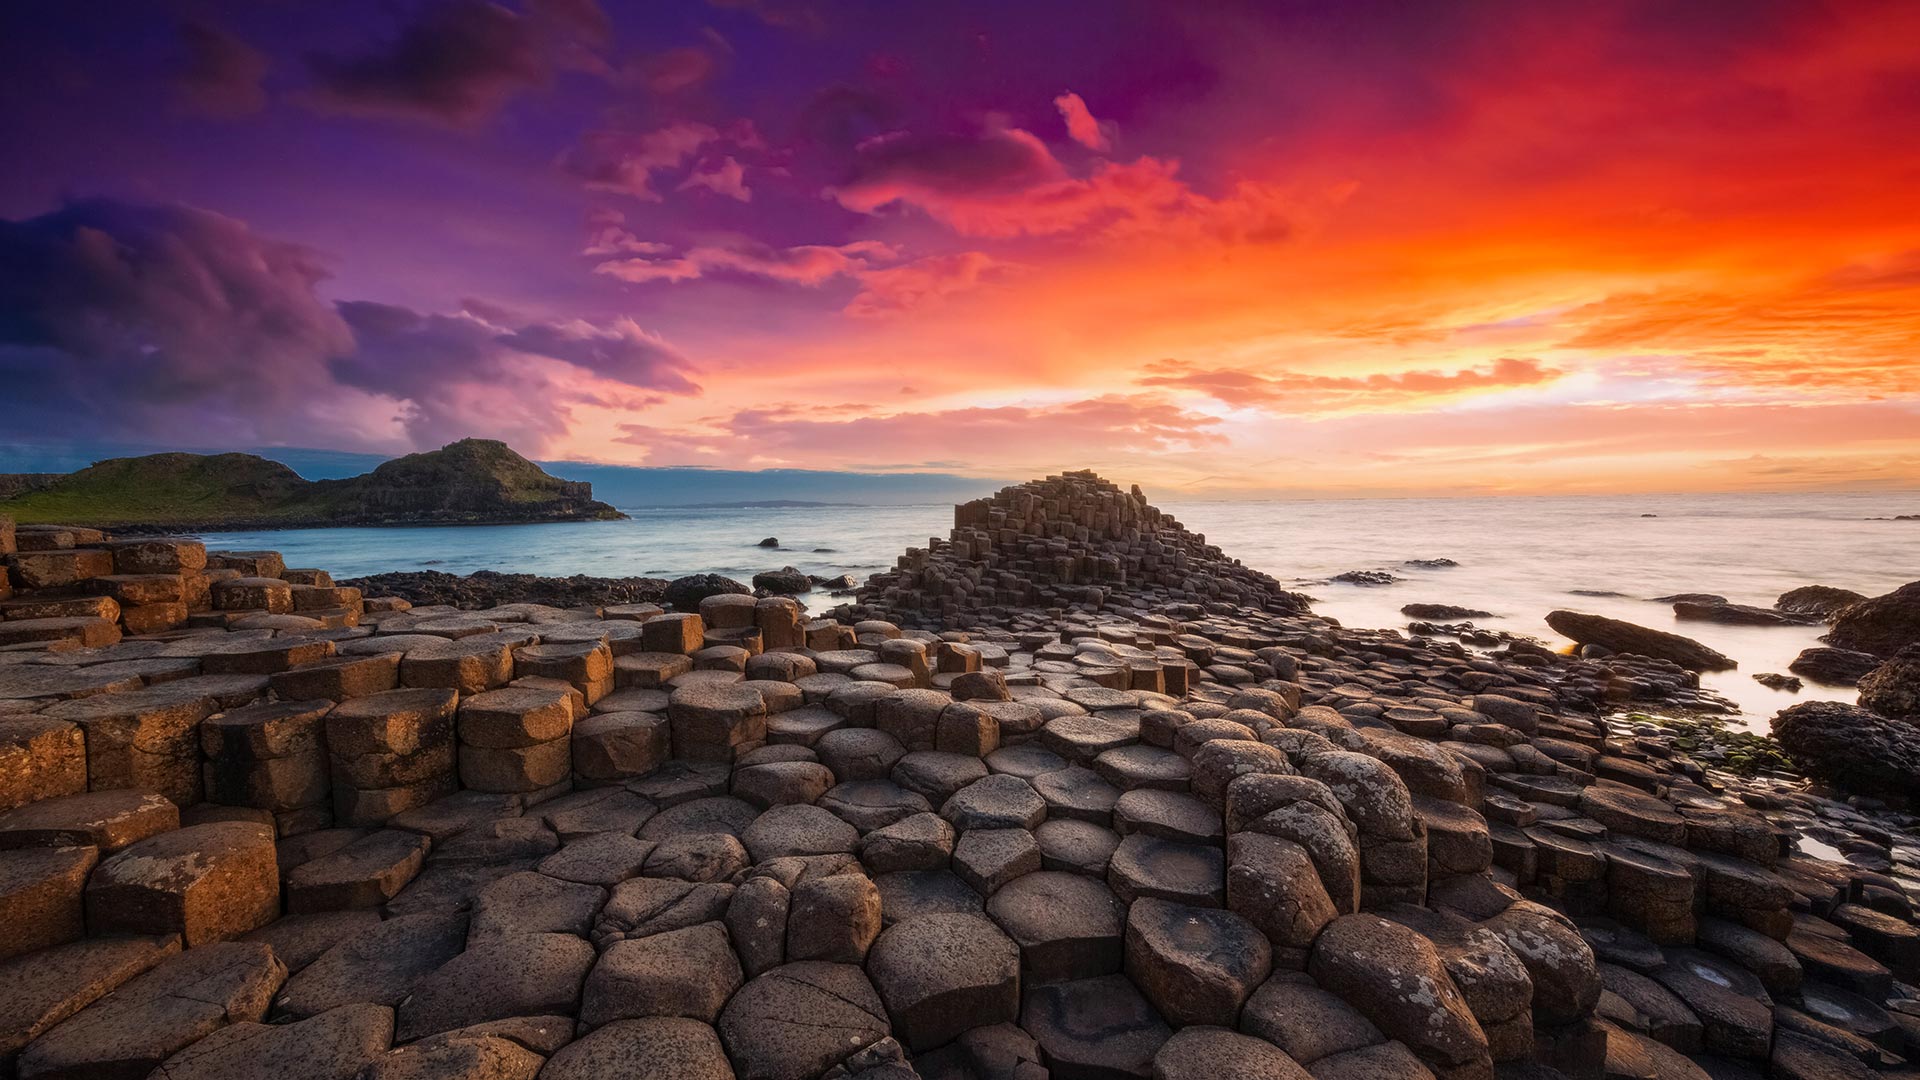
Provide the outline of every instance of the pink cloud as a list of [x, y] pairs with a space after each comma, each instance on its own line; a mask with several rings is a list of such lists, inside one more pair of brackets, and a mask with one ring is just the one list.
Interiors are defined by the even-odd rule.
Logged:
[[745, 167], [733, 156], [725, 156], [717, 162], [706, 163], [695, 169], [679, 186], [678, 190], [701, 188], [743, 202], [751, 201], [752, 194], [745, 184]]
[[1346, 411], [1391, 410], [1413, 404], [1549, 383], [1566, 374], [1534, 359], [1499, 358], [1483, 369], [1465, 368], [1450, 372], [1424, 370], [1351, 376], [1278, 371], [1261, 373], [1230, 369], [1197, 369], [1171, 360], [1148, 366], [1151, 373], [1137, 380], [1140, 385], [1184, 389], [1204, 393], [1228, 405], [1258, 407], [1275, 413], [1310, 414]]
[[584, 180], [589, 188], [620, 193], [648, 201], [659, 201], [660, 195], [651, 189], [653, 173], [682, 166], [707, 143], [718, 137], [718, 132], [706, 124], [674, 124], [643, 134], [606, 131], [588, 132], [566, 160], [569, 169]]
[[623, 425], [619, 442], [645, 447], [651, 464], [694, 463], [752, 459], [828, 463], [840, 468], [939, 460], [960, 460], [1043, 472], [1085, 461], [1089, 446], [1105, 454], [1152, 454], [1226, 443], [1213, 429], [1220, 421], [1147, 395], [1109, 395], [1048, 406], [1016, 405], [813, 418], [789, 409], [746, 409], [716, 421], [711, 431], [679, 431], [644, 425]]
[[860, 241], [842, 245], [802, 245], [782, 248], [746, 242], [727, 246], [697, 246], [672, 259], [639, 257], [602, 262], [594, 271], [634, 283], [662, 281], [673, 282], [695, 279], [713, 271], [725, 271], [805, 286], [818, 286], [837, 277], [857, 275], [870, 269], [875, 263], [897, 259], [897, 253], [888, 245], [874, 241]]
[[1171, 232], [1231, 242], [1268, 242], [1293, 235], [1294, 198], [1277, 186], [1244, 180], [1217, 198], [1198, 193], [1179, 177], [1179, 161], [1144, 155], [1130, 162], [1096, 161], [1084, 176], [1073, 175], [1034, 134], [1020, 129], [991, 127], [972, 135], [917, 136], [897, 133], [868, 140], [858, 146], [852, 178], [824, 193], [848, 209], [869, 215], [911, 206], [963, 235], [996, 238], [1058, 234], [1096, 226], [1111, 230]]
[[1085, 102], [1077, 93], [1067, 92], [1055, 98], [1054, 103], [1066, 124], [1069, 136], [1076, 142], [1090, 150], [1100, 153], [1106, 153], [1112, 149], [1111, 140], [1103, 126], [1091, 113]]
[[845, 308], [848, 314], [867, 317], [895, 314], [920, 307], [927, 301], [974, 289], [1009, 272], [1012, 265], [976, 251], [926, 257], [897, 266], [864, 271], [858, 275], [862, 289]]

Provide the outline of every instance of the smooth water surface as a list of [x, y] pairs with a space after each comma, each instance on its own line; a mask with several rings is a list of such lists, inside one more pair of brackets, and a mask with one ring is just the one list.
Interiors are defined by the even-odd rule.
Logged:
[[[1565, 606], [1693, 636], [1740, 661], [1738, 671], [1707, 675], [1705, 682], [1740, 705], [1748, 724], [1764, 729], [1766, 717], [1793, 701], [1816, 697], [1850, 699], [1852, 692], [1810, 685], [1798, 695], [1765, 689], [1751, 675], [1782, 671], [1800, 650], [1817, 643], [1820, 627], [1737, 627], [1675, 620], [1670, 608], [1645, 598], [1679, 592], [1709, 592], [1761, 607], [1800, 584], [1829, 584], [1874, 595], [1920, 577], [1920, 521], [1873, 521], [1920, 511], [1920, 491], [1859, 494], [1609, 496], [1177, 503], [1163, 507], [1231, 555], [1288, 583], [1311, 583], [1351, 569], [1386, 569], [1406, 580], [1390, 585], [1299, 584], [1316, 599], [1315, 610], [1354, 627], [1405, 627], [1399, 607], [1412, 602], [1450, 603], [1496, 613], [1473, 622], [1564, 644], [1543, 622], [1547, 611]], [[486, 527], [357, 528], [206, 534], [211, 547], [280, 549], [291, 566], [320, 566], [342, 577], [397, 570], [435, 569], [458, 574], [484, 569], [545, 575], [659, 576], [714, 572], [745, 580], [757, 571], [790, 564], [812, 575], [862, 577], [890, 566], [901, 550], [946, 534], [953, 521], [950, 505], [635, 509], [627, 521]], [[1407, 559], [1452, 558], [1458, 567], [1432, 570], [1405, 567]], [[768, 535], [781, 541], [777, 552], [755, 546]]]

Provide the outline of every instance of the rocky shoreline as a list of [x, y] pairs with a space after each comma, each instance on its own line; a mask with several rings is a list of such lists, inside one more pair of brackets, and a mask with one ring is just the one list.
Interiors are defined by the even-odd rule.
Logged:
[[[348, 585], [265, 552], [208, 552], [198, 543], [0, 528], [16, 594], [0, 597], [0, 926], [0, 1077], [615, 1077], [976, 1080], [1092, 1077], [1476, 1080], [1907, 1076], [1920, 1043], [1919, 820], [1876, 795], [1822, 788], [1700, 727], [1666, 727], [1631, 711], [1709, 716], [1723, 709], [1695, 673], [1713, 658], [1617, 628], [1571, 657], [1519, 639], [1478, 652], [1447, 636], [1344, 628], [1122, 488], [1071, 472], [956, 507], [955, 529], [822, 613], [730, 581], [387, 574]], [[1894, 647], [1862, 696], [1898, 747], [1919, 661]], [[1904, 633], [1907, 589], [1836, 625], [1841, 642], [1883, 648]]]

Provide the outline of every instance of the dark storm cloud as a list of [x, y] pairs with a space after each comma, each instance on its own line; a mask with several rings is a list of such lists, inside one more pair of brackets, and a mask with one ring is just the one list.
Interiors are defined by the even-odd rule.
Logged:
[[580, 51], [603, 45], [612, 31], [603, 13], [592, 0], [536, 0], [524, 14], [485, 0], [432, 0], [394, 37], [375, 50], [355, 56], [312, 55], [306, 61], [316, 84], [315, 100], [321, 107], [343, 112], [429, 120], [459, 126], [473, 126], [488, 119], [516, 94], [548, 84], [558, 66], [583, 67]]
[[361, 300], [332, 304], [317, 293], [326, 268], [313, 250], [259, 235], [242, 222], [196, 208], [88, 200], [27, 221], [0, 221], [0, 417], [0, 425], [22, 434], [255, 444], [298, 441], [381, 449], [431, 445], [479, 431], [535, 451], [566, 428], [570, 408], [626, 388], [644, 395], [696, 392], [684, 356], [630, 321], [498, 323], [504, 312], [431, 314]]

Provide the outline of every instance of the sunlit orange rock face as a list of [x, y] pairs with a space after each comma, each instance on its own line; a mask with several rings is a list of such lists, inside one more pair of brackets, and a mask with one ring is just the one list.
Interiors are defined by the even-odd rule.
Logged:
[[5, 94], [0, 119], [37, 153], [0, 179], [0, 424], [23, 437], [400, 451], [482, 434], [536, 456], [641, 464], [1029, 474], [1088, 464], [1188, 497], [1340, 492], [1531, 492], [1824, 488], [1913, 484], [1920, 461], [1920, 10], [1911, 4], [1586, 2], [1401, 5], [1112, 5], [1093, 26], [1062, 10], [681, 4], [650, 15], [576, 5], [433, 4], [359, 20], [275, 11], [227, 26], [138, 13], [110, 40], [50, 12], [0, 48], [29, 93]]

